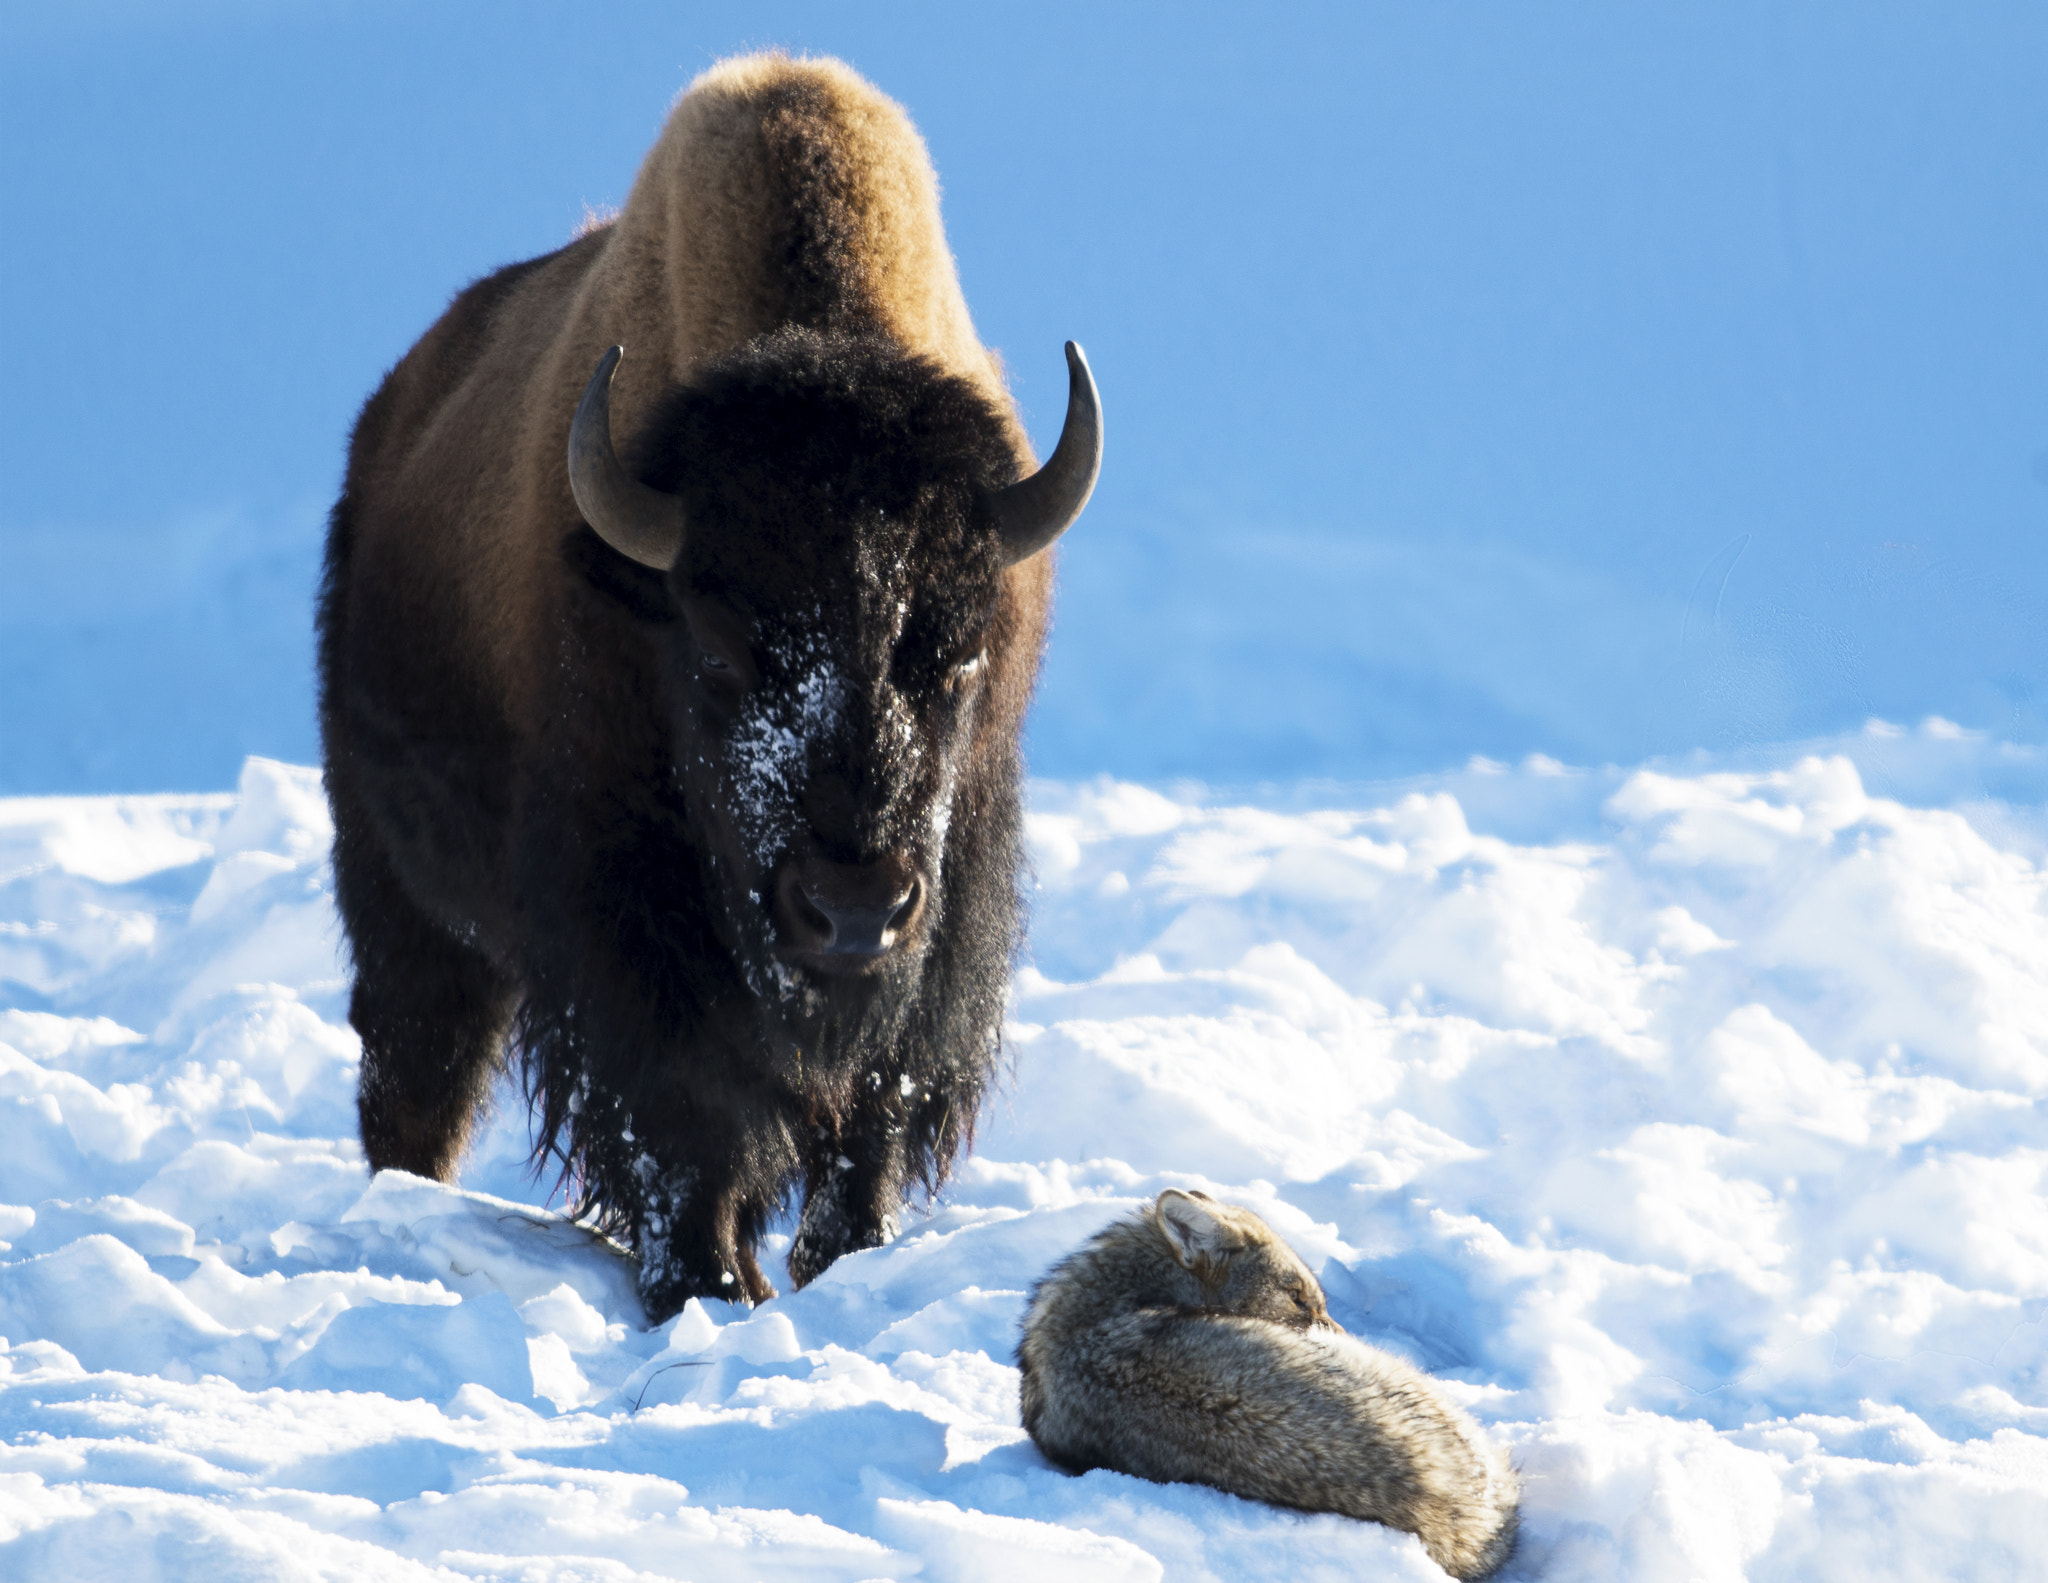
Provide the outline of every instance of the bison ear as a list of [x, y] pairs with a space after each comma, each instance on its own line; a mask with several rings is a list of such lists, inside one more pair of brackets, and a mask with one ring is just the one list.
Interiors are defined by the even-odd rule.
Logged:
[[1069, 401], [1061, 436], [1051, 456], [1037, 472], [989, 496], [989, 507], [1003, 538], [1006, 563], [1013, 566], [1048, 547], [1080, 516], [1098, 479], [1103, 452], [1103, 422], [1098, 393], [1084, 353], [1076, 342], [1064, 344], [1070, 377]]
[[1219, 1206], [1205, 1195], [1198, 1196], [1175, 1189], [1167, 1189], [1159, 1195], [1155, 1205], [1156, 1221], [1182, 1264], [1200, 1274], [1223, 1258], [1235, 1245], [1236, 1240], [1216, 1211]]
[[563, 539], [562, 552], [565, 563], [595, 592], [626, 610], [633, 617], [648, 624], [662, 625], [674, 622], [678, 613], [664, 574], [618, 554], [587, 525], [580, 525]]

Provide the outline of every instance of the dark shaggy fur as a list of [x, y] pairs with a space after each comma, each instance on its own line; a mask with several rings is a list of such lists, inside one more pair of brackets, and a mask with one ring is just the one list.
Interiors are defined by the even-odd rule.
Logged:
[[[338, 899], [357, 967], [351, 1017], [364, 1042], [361, 1127], [369, 1163], [449, 1179], [509, 1039], [537, 1114], [536, 1157], [564, 1171], [578, 1206], [636, 1250], [650, 1319], [696, 1295], [770, 1297], [753, 1245], [793, 1191], [804, 1204], [789, 1266], [800, 1284], [847, 1251], [882, 1242], [911, 1186], [935, 1189], [969, 1136], [995, 1064], [1007, 974], [1019, 940], [1019, 727], [1044, 627], [1046, 558], [1007, 566], [983, 500], [1030, 466], [1012, 410], [970, 348], [916, 137], [894, 108], [836, 65], [758, 60], [722, 66], [680, 104], [621, 221], [465, 291], [363, 408], [332, 524], [319, 614], [321, 709]], [[574, 396], [613, 329], [611, 302], [656, 318], [613, 428], [626, 467], [683, 500], [690, 526], [681, 560], [665, 575], [622, 558], [581, 523], [561, 467]], [[804, 863], [849, 871], [891, 863], [920, 878], [914, 937], [868, 972], [811, 971], [789, 948], [776, 897]], [[647, 172], [717, 170], [737, 161], [724, 256], [752, 256], [755, 274], [720, 288], [644, 290], [676, 191]], [[699, 338], [676, 376], [657, 380], [665, 334]], [[908, 337], [919, 313], [945, 333], [929, 351]]]

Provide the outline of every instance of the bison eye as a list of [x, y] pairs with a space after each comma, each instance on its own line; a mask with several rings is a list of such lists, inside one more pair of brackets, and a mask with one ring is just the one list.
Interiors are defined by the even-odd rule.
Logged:
[[750, 656], [748, 626], [737, 614], [718, 602], [700, 595], [688, 595], [680, 601], [688, 629], [687, 646], [677, 656], [678, 663], [687, 665], [689, 650], [694, 647], [697, 677], [704, 682], [718, 684], [718, 691], [737, 689], [743, 693], [754, 685], [756, 678]]
[[750, 690], [750, 678], [739, 662], [729, 655], [710, 648], [701, 648], [698, 653], [698, 683], [713, 701], [730, 704]]
[[953, 665], [946, 676], [946, 685], [949, 689], [958, 687], [970, 681], [984, 666], [986, 659], [986, 650], [980, 650]]

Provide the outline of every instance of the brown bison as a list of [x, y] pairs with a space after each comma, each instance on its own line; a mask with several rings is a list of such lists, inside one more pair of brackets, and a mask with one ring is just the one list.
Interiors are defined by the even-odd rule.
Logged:
[[1100, 410], [1084, 359], [1069, 345], [1070, 405], [1057, 450], [1037, 471], [995, 358], [976, 339], [940, 225], [935, 175], [903, 111], [842, 64], [762, 55], [717, 65], [679, 100], [620, 214], [555, 253], [501, 270], [464, 290], [363, 407], [332, 520], [319, 618], [321, 711], [337, 895], [356, 966], [350, 1017], [364, 1044], [358, 1110], [369, 1165], [448, 1179], [509, 1042], [537, 1111], [536, 1164], [558, 1160], [579, 1206], [633, 1246], [651, 1319], [700, 1294], [756, 1301], [774, 1295], [753, 1251], [763, 1228], [800, 1185], [803, 1205], [788, 1264], [801, 1285], [843, 1253], [883, 1242], [912, 1183], [935, 1189], [970, 1133], [995, 1065], [1009, 967], [1020, 940], [1020, 730], [1046, 626], [1052, 542], [1082, 511], [1100, 466]]

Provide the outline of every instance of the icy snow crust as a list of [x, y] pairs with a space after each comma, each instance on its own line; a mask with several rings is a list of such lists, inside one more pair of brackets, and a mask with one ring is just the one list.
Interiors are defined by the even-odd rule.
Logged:
[[[756, 1313], [703, 1303], [647, 1332], [618, 1254], [546, 1207], [522, 1174], [525, 1117], [504, 1103], [457, 1190], [394, 1174], [366, 1182], [353, 1129], [355, 1060], [324, 857], [330, 830], [314, 772], [253, 760], [231, 797], [33, 799], [0, 806], [0, 1573], [13, 1577], [1285, 1579], [1440, 1576], [1408, 1535], [1108, 1474], [1061, 1477], [1021, 1435], [1011, 1354], [1026, 1287], [1060, 1253], [1165, 1185], [1196, 1186], [1265, 1214], [1318, 1270], [1343, 1324], [1435, 1372], [1514, 1453], [1528, 1492], [1515, 1576], [1623, 1580], [2016, 1577], [2048, 1551], [2048, 1135], [2048, 893], [2036, 809], [1915, 807], [1869, 795], [1850, 756], [1785, 757], [1779, 767], [1572, 777], [1542, 760], [1307, 812], [1300, 796], [1240, 807], [1111, 783], [1035, 790], [1036, 958], [1014, 995], [1014, 1077], [937, 1212]], [[1516, 840], [1473, 832], [1486, 808], [1520, 810]]]

